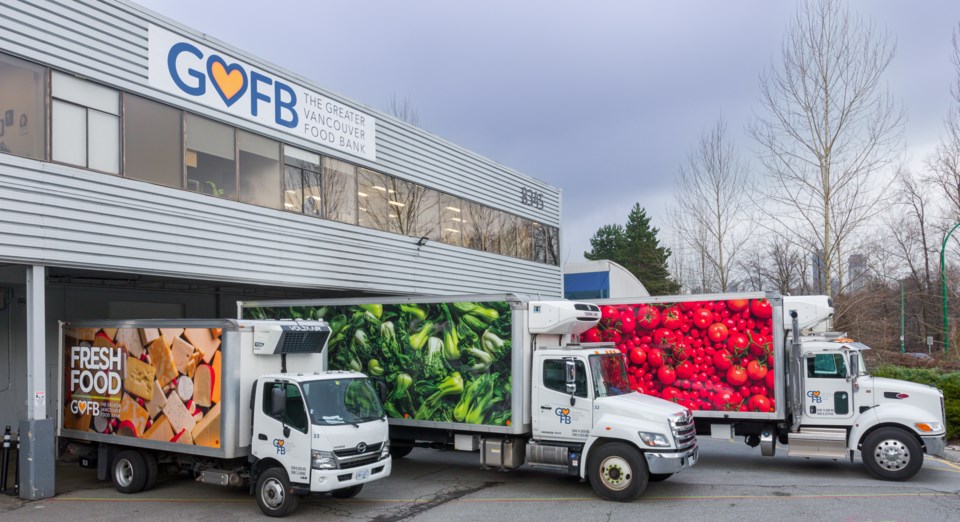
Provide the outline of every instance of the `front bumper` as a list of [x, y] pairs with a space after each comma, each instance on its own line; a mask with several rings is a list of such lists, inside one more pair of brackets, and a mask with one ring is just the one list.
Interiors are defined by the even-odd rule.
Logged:
[[312, 469], [311, 473], [310, 492], [327, 492], [369, 482], [388, 477], [391, 473], [392, 457], [387, 458], [365, 465], [353, 468], [345, 469], [322, 470]]
[[644, 453], [647, 463], [649, 473], [658, 474], [673, 474], [695, 465], [698, 459], [698, 447], [696, 445], [681, 452], [673, 453], [660, 453], [648, 451]]
[[945, 456], [946, 438], [946, 434], [941, 435], [921, 437], [926, 449], [926, 453], [930, 455], [936, 456], [941, 458]]

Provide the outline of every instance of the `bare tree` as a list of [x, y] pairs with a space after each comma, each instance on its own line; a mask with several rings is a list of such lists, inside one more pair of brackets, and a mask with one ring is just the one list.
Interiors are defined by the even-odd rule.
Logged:
[[408, 97], [398, 98], [397, 94], [393, 94], [391, 98], [387, 103], [386, 112], [391, 115], [403, 121], [415, 126], [420, 126], [420, 118], [417, 110]]
[[750, 232], [747, 216], [751, 202], [750, 195], [745, 189], [749, 184], [747, 167], [727, 136], [726, 124], [722, 116], [713, 126], [702, 133], [698, 146], [688, 157], [678, 170], [674, 190], [676, 204], [674, 208], [675, 222], [680, 236], [699, 256], [703, 290], [727, 291], [730, 287], [738, 256]]
[[892, 99], [880, 80], [895, 55], [895, 44], [887, 33], [857, 19], [835, 0], [807, 1], [800, 5], [782, 47], [780, 67], [773, 67], [760, 76], [761, 101], [764, 111], [749, 127], [749, 132], [761, 147], [761, 161], [772, 177], [768, 199], [774, 204], [768, 207], [770, 220], [791, 230], [810, 231], [797, 236], [812, 238], [804, 247], [821, 255], [820, 288], [833, 295], [832, 282], [840, 262], [841, 245], [850, 252], [853, 234], [881, 211], [885, 188], [889, 182], [884, 172], [899, 159], [902, 148], [903, 111]]

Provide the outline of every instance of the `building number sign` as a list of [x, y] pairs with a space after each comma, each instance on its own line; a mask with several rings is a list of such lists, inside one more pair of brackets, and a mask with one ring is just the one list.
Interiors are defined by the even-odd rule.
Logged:
[[544, 193], [536, 191], [523, 187], [521, 189], [521, 203], [538, 209], [544, 209]]

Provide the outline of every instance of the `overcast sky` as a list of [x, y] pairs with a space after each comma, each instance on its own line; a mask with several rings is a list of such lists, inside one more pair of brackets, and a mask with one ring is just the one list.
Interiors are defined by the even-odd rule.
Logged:
[[[410, 99], [424, 129], [507, 166], [563, 189], [563, 262], [581, 260], [594, 231], [604, 224], [623, 222], [631, 206], [638, 201], [653, 216], [654, 226], [669, 228], [666, 211], [671, 200], [674, 173], [703, 130], [723, 114], [728, 121], [729, 134], [751, 158], [757, 149], [742, 130], [758, 107], [758, 74], [777, 59], [783, 34], [796, 8], [795, 2], [750, 0], [620, 1], [489, 0], [470, 2], [444, 0], [260, 1], [135, 0], [152, 10], [315, 81], [319, 86], [371, 107], [384, 110], [392, 96]], [[901, 100], [909, 116], [905, 131], [908, 159], [915, 167], [936, 146], [950, 102], [949, 87], [954, 75], [949, 61], [951, 32], [960, 20], [960, 1], [851, 0], [850, 9], [889, 30], [898, 41], [898, 53], [886, 76], [892, 94]]]

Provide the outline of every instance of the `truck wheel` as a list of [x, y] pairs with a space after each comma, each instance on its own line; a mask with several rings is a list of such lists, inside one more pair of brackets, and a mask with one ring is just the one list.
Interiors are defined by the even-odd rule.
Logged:
[[649, 481], [654, 482], [658, 482], [665, 481], [673, 475], [672, 473], [661, 474], [657, 474], [651, 473], [649, 476]]
[[359, 494], [363, 488], [363, 484], [358, 484], [353, 486], [345, 488], [335, 490], [331, 491], [331, 496], [342, 499], [347, 499], [352, 498]]
[[147, 466], [141, 453], [136, 450], [122, 450], [114, 458], [112, 464], [112, 481], [116, 490], [125, 494], [130, 494], [139, 492], [143, 490], [148, 478], [148, 473]]
[[877, 478], [884, 480], [897, 481], [905, 481], [916, 475], [922, 467], [923, 461], [923, 453], [920, 444], [913, 436], [898, 428], [881, 428], [871, 433], [865, 440], [862, 447], [861, 454], [864, 464], [868, 471]]
[[591, 453], [590, 458], [589, 478], [595, 492], [604, 499], [623, 502], [628, 502], [634, 500], [646, 489], [648, 481], [648, 470], [645, 460], [638, 450], [627, 444], [619, 442], [614, 442], [601, 446]]
[[156, 456], [153, 452], [147, 451], [143, 451], [141, 454], [144, 460], [146, 468], [146, 479], [143, 491], [150, 491], [155, 485], [159, 475], [159, 468]]
[[265, 515], [272, 517], [284, 517], [296, 509], [298, 502], [298, 497], [291, 492], [289, 479], [284, 469], [279, 467], [273, 467], [262, 472], [258, 478], [256, 488], [257, 504]]
[[408, 455], [413, 449], [413, 444], [411, 441], [401, 440], [391, 440], [390, 451], [391, 456], [395, 459], [401, 459]]

